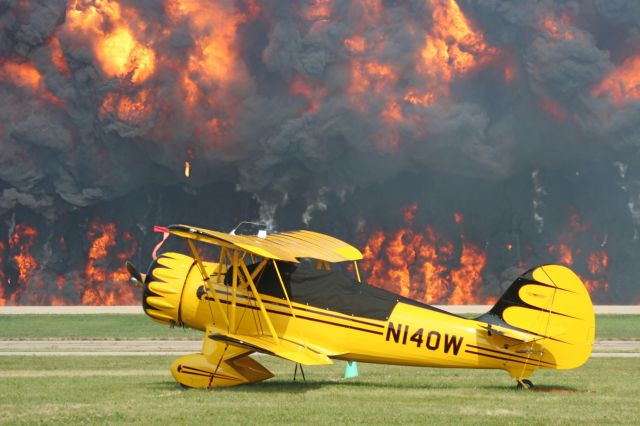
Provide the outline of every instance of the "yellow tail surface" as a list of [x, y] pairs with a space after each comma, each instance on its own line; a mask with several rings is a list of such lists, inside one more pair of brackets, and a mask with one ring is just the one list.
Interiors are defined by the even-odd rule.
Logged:
[[531, 343], [542, 350], [539, 356], [552, 363], [556, 369], [569, 369], [579, 367], [587, 361], [591, 353], [595, 335], [595, 318], [593, 306], [589, 294], [579, 277], [569, 268], [559, 265], [543, 265], [531, 270], [517, 279], [488, 314], [497, 318], [509, 326], [531, 334]]

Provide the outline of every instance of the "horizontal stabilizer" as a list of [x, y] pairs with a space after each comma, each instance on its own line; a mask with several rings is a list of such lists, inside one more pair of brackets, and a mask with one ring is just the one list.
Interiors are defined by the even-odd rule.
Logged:
[[227, 343], [236, 346], [252, 350], [258, 352], [276, 356], [298, 363], [306, 365], [326, 365], [334, 363], [325, 354], [318, 350], [314, 350], [302, 344], [280, 338], [279, 342], [275, 343], [270, 336], [253, 336], [226, 334], [212, 334], [207, 337], [213, 340]]
[[495, 334], [501, 336], [519, 341], [524, 343], [534, 341], [539, 339], [539, 337], [530, 333], [523, 331], [518, 330], [510, 327], [505, 327], [498, 325], [488, 323], [486, 327], [481, 327], [489, 331], [489, 335]]

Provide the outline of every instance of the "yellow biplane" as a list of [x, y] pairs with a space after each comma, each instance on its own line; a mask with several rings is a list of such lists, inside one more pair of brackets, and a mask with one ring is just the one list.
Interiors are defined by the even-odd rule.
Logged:
[[[172, 363], [171, 371], [175, 379], [184, 386], [198, 388], [224, 387], [257, 382], [274, 376], [249, 355], [255, 352], [277, 356], [302, 365], [332, 364], [336, 360], [415, 366], [502, 369], [516, 379], [518, 387], [531, 388], [530, 376], [537, 368], [570, 369], [581, 365], [590, 357], [595, 333], [595, 316], [590, 298], [580, 279], [568, 268], [558, 265], [545, 265], [532, 269], [518, 278], [489, 312], [474, 319], [467, 319], [360, 282], [357, 261], [363, 258], [359, 250], [333, 237], [306, 230], [268, 234], [262, 230], [256, 235], [238, 235], [181, 225], [167, 227], [169, 233], [186, 239], [191, 256], [167, 251], [152, 262], [146, 275], [139, 274], [131, 264], [127, 264], [133, 280], [143, 287], [143, 307], [148, 316], [160, 323], [205, 331], [201, 353], [183, 356]], [[216, 261], [203, 260], [194, 242], [216, 245]], [[342, 272], [336, 263], [352, 264]]]

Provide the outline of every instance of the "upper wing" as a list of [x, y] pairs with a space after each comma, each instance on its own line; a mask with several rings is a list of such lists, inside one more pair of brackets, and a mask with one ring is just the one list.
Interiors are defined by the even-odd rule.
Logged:
[[311, 258], [334, 263], [335, 262], [358, 260], [362, 259], [362, 253], [354, 247], [338, 239], [322, 234], [305, 230], [270, 234], [263, 238], [255, 236], [236, 235], [183, 225], [172, 225], [167, 228], [172, 234], [216, 245], [239, 249], [266, 258], [297, 263], [299, 258]]

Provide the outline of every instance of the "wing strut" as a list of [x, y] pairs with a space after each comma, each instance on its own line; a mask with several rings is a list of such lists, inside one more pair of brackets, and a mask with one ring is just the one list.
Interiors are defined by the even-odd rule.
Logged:
[[360, 282], [361, 284], [361, 279], [358, 267], [357, 261], [355, 260], [354, 259], [353, 263], [357, 278], [359, 284]]
[[[234, 264], [234, 271], [239, 266], [245, 276], [248, 283], [265, 320], [275, 342], [277, 344], [279, 343], [279, 339], [260, 296], [254, 284], [252, 276], [249, 272], [247, 268], [243, 259], [238, 260], [237, 255], [237, 250], [234, 250], [234, 256], [233, 260], [238, 262]], [[236, 315], [233, 312], [236, 310], [232, 310], [232, 315]], [[234, 281], [234, 288], [235, 286], [235, 279]], [[235, 296], [235, 289], [233, 295]]]
[[303, 335], [295, 314], [295, 312], [293, 308], [287, 291], [285, 286], [276, 261], [272, 260], [274, 268], [276, 272], [283, 291], [292, 315], [294, 322], [296, 325], [299, 334], [302, 339], [305, 350], [307, 346], [306, 344], [306, 340]]
[[231, 307], [230, 322], [229, 329], [231, 333], [236, 333], [236, 314], [237, 294], [238, 272], [238, 261], [239, 263], [238, 254], [238, 250], [233, 250], [232, 259], [231, 258], [232, 266], [232, 294]]

